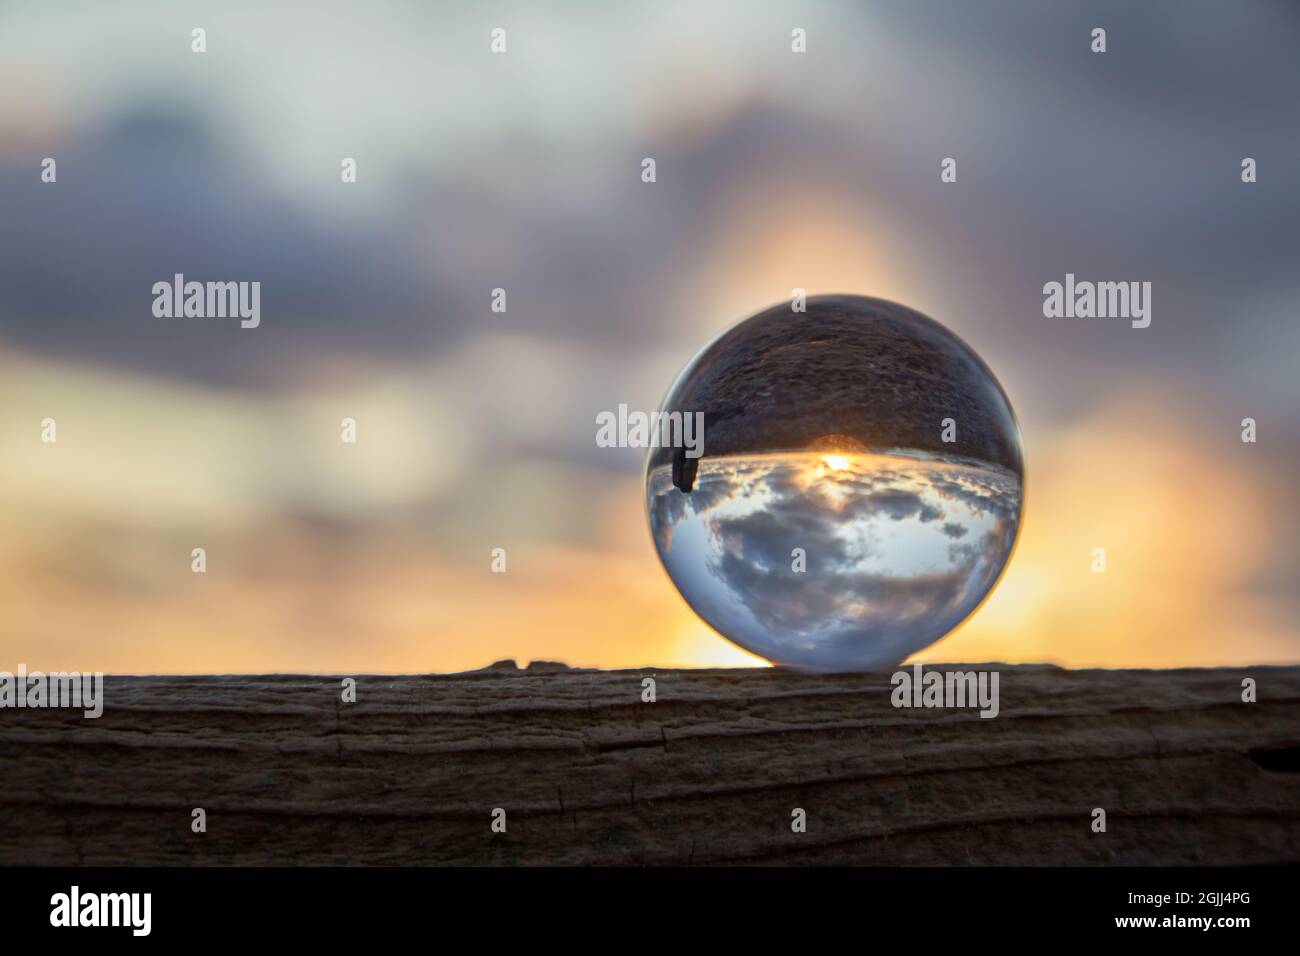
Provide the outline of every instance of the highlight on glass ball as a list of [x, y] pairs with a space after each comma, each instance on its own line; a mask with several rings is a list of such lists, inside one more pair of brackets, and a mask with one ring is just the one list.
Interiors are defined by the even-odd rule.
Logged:
[[939, 323], [909, 308], [880, 299], [839, 295], [811, 297], [800, 312], [788, 302], [753, 315], [709, 343], [682, 371], [664, 400], [661, 412], [703, 413], [703, 439], [698, 448], [655, 447], [646, 462], [646, 504], [653, 538], [663, 565], [688, 604], [715, 630], [739, 646], [776, 664], [826, 672], [888, 667], [940, 639], [975, 611], [995, 585], [1013, 550], [1022, 509], [1023, 463], [1019, 429], [1007, 398], [993, 374], [972, 349]]

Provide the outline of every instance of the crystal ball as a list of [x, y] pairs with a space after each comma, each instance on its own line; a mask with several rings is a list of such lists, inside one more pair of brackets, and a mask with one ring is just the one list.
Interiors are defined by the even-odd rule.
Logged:
[[[917, 311], [882, 299], [837, 294], [777, 305], [739, 322], [702, 349], [677, 377], [662, 404], [645, 474], [645, 500], [652, 536], [664, 568], [687, 603], [717, 632], [743, 649], [777, 664], [815, 671], [865, 670], [892, 666], [946, 635], [980, 607], [1008, 563], [1018, 532], [1022, 508], [1023, 460], [1019, 428], [1004, 390], [978, 355], [947, 328]], [[702, 433], [690, 442], [672, 414], [701, 415]]]

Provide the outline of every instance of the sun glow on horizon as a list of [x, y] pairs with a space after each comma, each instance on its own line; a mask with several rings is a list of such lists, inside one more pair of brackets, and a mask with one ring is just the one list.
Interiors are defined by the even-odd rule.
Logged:
[[[0, 630], [0, 669], [95, 670], [122, 673], [429, 673], [476, 669], [499, 659], [558, 660], [583, 668], [765, 666], [715, 634], [685, 604], [660, 566], [645, 524], [641, 478], [525, 456], [504, 473], [478, 472], [473, 483], [458, 481], [484, 452], [468, 442], [458, 473], [397, 443], [407, 429], [367, 433], [401, 476], [373, 475], [371, 466], [332, 465], [336, 434], [304, 430], [300, 408], [353, 406], [358, 393], [305, 393], [273, 407], [136, 377], [102, 374], [72, 387], [79, 368], [27, 358], [24, 367], [0, 360], [0, 389], [16, 420], [41, 421], [49, 394], [60, 394], [60, 418], [78, 422], [77, 440], [51, 445], [26, 468], [0, 470], [0, 495], [17, 503], [0, 520], [0, 597], [9, 627]], [[1158, 411], [1169, 402], [1138, 393], [1115, 396], [1064, 430], [1029, 419], [1025, 526], [1004, 578], [972, 618], [912, 660], [1050, 662], [1069, 667], [1166, 667], [1295, 662], [1299, 635], [1288, 598], [1260, 587], [1284, 571], [1273, 539], [1290, 503], [1283, 477], [1253, 471], [1245, 454], [1208, 453], [1182, 422]], [[819, 449], [791, 453], [809, 464], [797, 485], [827, 484], [827, 507], [874, 456], [836, 438]], [[480, 526], [509, 543], [509, 574], [494, 574], [477, 546]], [[426, 393], [390, 384], [378, 412], [417, 414]], [[28, 455], [31, 434], [18, 428], [0, 435], [0, 458]], [[193, 575], [188, 557], [196, 539], [223, 560], [205, 575]], [[207, 454], [204, 449], [238, 442], [247, 458]], [[311, 504], [304, 516], [278, 509], [285, 496]], [[1090, 570], [1095, 547], [1106, 549], [1107, 573]], [[467, 517], [453, 522], [439, 509], [454, 501]], [[117, 544], [127, 533], [134, 543], [127, 565]], [[186, 435], [185, 454], [161, 456]], [[361, 502], [369, 508], [364, 521], [348, 519]]]

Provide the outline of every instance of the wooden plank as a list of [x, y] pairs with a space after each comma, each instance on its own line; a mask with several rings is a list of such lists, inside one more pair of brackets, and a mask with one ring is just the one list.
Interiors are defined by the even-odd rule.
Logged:
[[[731, 864], [1155, 864], [1300, 862], [1300, 667], [1161, 671], [1067, 671], [1045, 666], [999, 666], [1000, 716], [981, 720], [974, 711], [891, 707], [889, 673], [817, 676], [775, 670], [587, 671], [540, 664], [524, 671], [505, 664], [458, 676], [358, 678], [357, 703], [342, 704], [339, 677], [107, 677], [104, 716], [94, 721], [67, 710], [0, 709], [0, 864]], [[1241, 679], [1258, 681], [1258, 703], [1241, 702]], [[1092, 808], [1107, 809], [1107, 833], [1091, 832]], [[791, 832], [791, 810], [807, 811], [807, 833]], [[195, 806], [207, 811], [207, 833], [190, 831]], [[642, 703], [642, 678], [656, 679], [657, 701]], [[491, 832], [491, 811], [506, 810], [507, 832]]]

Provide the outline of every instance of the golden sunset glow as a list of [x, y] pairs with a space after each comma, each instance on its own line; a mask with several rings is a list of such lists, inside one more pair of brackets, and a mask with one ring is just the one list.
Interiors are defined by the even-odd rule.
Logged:
[[[487, 485], [466, 486], [455, 467], [398, 439], [375, 435], [376, 453], [392, 457], [392, 468], [349, 467], [327, 434], [313, 440], [300, 408], [338, 401], [323, 393], [255, 407], [219, 402], [217, 395], [59, 366], [0, 363], [0, 396], [21, 421], [41, 421], [56, 381], [60, 421], [75, 422], [43, 456], [30, 454], [30, 435], [6, 431], [0, 456], [29, 466], [0, 472], [0, 494], [23, 507], [5, 509], [0, 544], [0, 604], [6, 608], [0, 667], [75, 667], [125, 672], [418, 672], [469, 669], [503, 658], [559, 660], [581, 666], [764, 666], [762, 662], [715, 635], [689, 610], [658, 563], [645, 521], [639, 476], [604, 480], [578, 469], [522, 459]], [[920, 661], [1048, 661], [1071, 666], [1188, 666], [1293, 660], [1297, 626], [1282, 606], [1246, 586], [1269, 561], [1266, 504], [1283, 494], [1241, 461], [1205, 456], [1185, 427], [1145, 394], [1114, 398], [1065, 431], [1027, 431], [1026, 509], [1019, 543], [1003, 578], [983, 607], [956, 632], [918, 655]], [[489, 572], [490, 555], [473, 527], [462, 537], [428, 534], [399, 519], [425, 486], [452, 495], [471, 487], [489, 488], [491, 506], [473, 518], [495, 535], [516, 524], [505, 575]], [[373, 502], [374, 516], [345, 536], [273, 515], [257, 490], [264, 457], [275, 461], [289, 447], [300, 464], [278, 471], [327, 512], [349, 513], [359, 500]], [[414, 414], [421, 397], [390, 381], [383, 404], [394, 422]], [[201, 542], [208, 550], [207, 574], [190, 573], [190, 549]], [[1107, 572], [1090, 571], [1092, 548], [1106, 548]], [[848, 456], [824, 455], [825, 467], [852, 466]], [[248, 450], [242, 457], [214, 451], [232, 441]]]
[[[918, 659], [1166, 667], [1300, 661], [1295, 592], [1295, 281], [1280, 250], [1292, 234], [1237, 184], [1209, 213], [1173, 200], [1165, 160], [1204, 129], [1203, 111], [1130, 96], [1115, 128], [1142, 129], [1140, 162], [1121, 156], [1125, 190], [1063, 191], [1097, 162], [1089, 130], [1070, 117], [1080, 86], [1045, 87], [987, 43], [954, 44], [953, 58], [932, 71], [901, 13], [860, 12], [873, 55], [829, 54], [834, 70], [799, 69], [778, 43], [790, 30], [779, 11], [743, 16], [702, 6], [692, 30], [639, 14], [616, 46], [594, 42], [596, 27], [550, 31], [491, 64], [493, 79], [470, 96], [423, 97], [482, 75], [482, 46], [451, 39], [431, 57], [421, 33], [378, 22], [367, 42], [394, 54], [394, 76], [281, 57], [301, 18], [283, 12], [246, 31], [236, 11], [227, 30], [266, 71], [196, 69], [202, 58], [156, 57], [168, 30], [103, 44], [111, 13], [88, 13], [71, 35], [30, 14], [0, 15], [29, 56], [0, 65], [16, 91], [46, 62], [48, 98], [0, 97], [10, 156], [2, 161], [10, 278], [0, 328], [0, 667], [182, 673], [455, 671], [510, 658], [606, 668], [764, 666], [711, 631], [681, 598], [657, 557], [645, 514], [645, 448], [597, 446], [592, 416], [621, 406], [651, 412], [698, 350], [754, 311], [830, 292], [890, 299], [930, 316], [967, 342], [1004, 388], [1024, 436], [1024, 509], [1017, 545], [998, 584], [972, 616]], [[1152, 328], [1046, 319], [1036, 290], [1068, 268], [1099, 277], [1137, 260], [1135, 277], [1167, 277]], [[265, 280], [267, 316], [260, 328], [152, 316], [148, 291], [186, 260], [220, 278]], [[800, 449], [808, 467], [789, 481], [848, 513], [847, 487], [873, 450], [831, 432]], [[1160, 243], [1160, 235], [1199, 236], [1211, 218], [1258, 243]], [[315, 50], [354, 42], [350, 23], [329, 16], [310, 23]], [[964, 143], [977, 143], [959, 184], [941, 182], [937, 163]], [[92, 159], [56, 185], [38, 182], [43, 157]], [[335, 163], [369, 143], [360, 181], [343, 186]], [[1185, 180], [1230, 183], [1214, 151]], [[584, 62], [610, 82], [577, 85], [568, 62]], [[1242, 444], [1236, 422], [1258, 416], [1260, 443]], [[486, 311], [496, 285], [510, 286], [509, 312]], [[658, 181], [639, 179], [640, 157], [658, 157]], [[1058, 262], [1062, 222], [1081, 240]], [[75, 279], [57, 254], [75, 236]], [[357, 422], [357, 444], [339, 442], [342, 419]], [[45, 419], [58, 420], [58, 443], [40, 441]], [[935, 424], [963, 413], [935, 399]], [[828, 11], [820, 34], [833, 38], [841, 13]], [[1026, 141], [1027, 116], [1051, 135]], [[675, 51], [671, 78], [661, 69], [665, 43]], [[896, 387], [940, 390], [900, 374]], [[194, 549], [206, 550], [206, 571], [192, 571]], [[416, 99], [429, 122], [410, 123]]]

